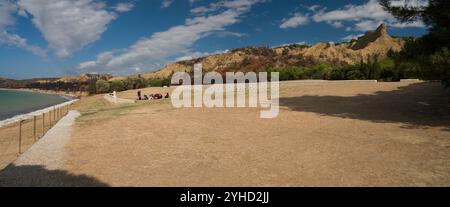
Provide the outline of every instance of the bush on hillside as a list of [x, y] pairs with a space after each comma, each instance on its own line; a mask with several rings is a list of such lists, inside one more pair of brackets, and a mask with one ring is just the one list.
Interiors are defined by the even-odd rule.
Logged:
[[105, 93], [109, 93], [110, 91], [110, 86], [109, 82], [108, 82], [104, 80], [98, 80], [96, 83], [96, 93], [100, 94]]
[[97, 93], [96, 88], [96, 81], [90, 81], [88, 87], [88, 92], [91, 96], [92, 95]]
[[122, 80], [118, 80], [116, 81], [110, 81], [110, 91], [125, 91], [126, 89], [124, 82]]

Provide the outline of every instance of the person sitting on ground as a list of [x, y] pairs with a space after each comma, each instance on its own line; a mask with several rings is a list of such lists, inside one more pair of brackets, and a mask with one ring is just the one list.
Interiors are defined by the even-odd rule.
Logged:
[[144, 99], [142, 100], [149, 100], [149, 97], [146, 95], [144, 95]]
[[152, 94], [152, 99], [156, 100], [157, 98], [157, 94]]
[[162, 94], [158, 93], [156, 94], [154, 94], [154, 98], [157, 99], [162, 99], [163, 98]]
[[153, 100], [154, 98], [154, 94], [150, 94], [149, 96], [150, 100]]
[[170, 98], [169, 93], [166, 93], [165, 98], [164, 96], [165, 99]]

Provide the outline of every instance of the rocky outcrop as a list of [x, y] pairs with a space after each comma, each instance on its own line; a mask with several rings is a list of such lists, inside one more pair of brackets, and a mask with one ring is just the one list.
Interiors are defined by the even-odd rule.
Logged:
[[355, 40], [348, 42], [336, 44], [328, 43], [319, 43], [312, 46], [293, 44], [274, 48], [264, 47], [249, 47], [236, 49], [228, 52], [204, 57], [187, 61], [182, 61], [170, 64], [159, 70], [159, 71], [143, 74], [142, 77], [147, 78], [165, 78], [169, 77], [176, 72], [191, 72], [192, 68], [195, 63], [203, 63], [203, 71], [216, 71], [220, 73], [231, 71], [240, 71], [244, 72], [253, 71], [257, 72], [269, 65], [276, 66], [307, 66], [319, 63], [344, 64], [354, 64], [362, 61], [366, 61], [370, 56], [377, 55], [383, 58], [389, 50], [399, 51], [403, 46], [405, 42], [401, 39], [392, 38], [388, 33], [386, 25], [382, 24], [374, 31], [366, 33], [365, 35]]

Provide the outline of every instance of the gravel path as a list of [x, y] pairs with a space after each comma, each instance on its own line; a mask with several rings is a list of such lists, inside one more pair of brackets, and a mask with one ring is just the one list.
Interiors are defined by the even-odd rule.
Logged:
[[78, 111], [70, 111], [67, 116], [63, 117], [53, 128], [46, 133], [46, 135], [32, 146], [13, 163], [17, 166], [36, 165], [41, 165], [45, 166], [48, 170], [61, 169], [63, 166], [63, 161], [64, 147], [69, 140], [70, 136], [71, 127], [75, 120], [80, 114]]
[[75, 120], [81, 114], [77, 111], [70, 111], [67, 115], [60, 120], [52, 129], [48, 131], [46, 135], [31, 147], [14, 162], [0, 172], [0, 186], [88, 186], [93, 184], [97, 186], [101, 184], [94, 182], [95, 179], [84, 176], [73, 175], [64, 170], [64, 147], [70, 140], [71, 127]]

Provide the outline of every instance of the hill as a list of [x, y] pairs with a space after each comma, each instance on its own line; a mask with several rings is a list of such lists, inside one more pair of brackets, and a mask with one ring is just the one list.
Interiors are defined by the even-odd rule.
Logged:
[[99, 79], [108, 80], [112, 78], [113, 78], [113, 76], [108, 74], [82, 74], [78, 76], [65, 76], [60, 78], [54, 81], [57, 82], [71, 83], [78, 82], [88, 82], [91, 80], [97, 80]]
[[221, 73], [236, 71], [248, 72], [251, 71], [258, 72], [268, 66], [282, 67], [287, 66], [309, 66], [320, 63], [327, 63], [335, 65], [352, 64], [360, 62], [366, 62], [370, 56], [377, 55], [381, 57], [385, 56], [389, 50], [398, 51], [403, 47], [405, 41], [401, 38], [393, 38], [388, 34], [386, 25], [381, 24], [377, 29], [351, 41], [337, 44], [329, 43], [319, 43], [313, 46], [293, 44], [272, 48], [263, 46], [239, 48], [225, 53], [217, 54], [186, 61], [182, 61], [169, 64], [157, 71], [143, 74], [142, 77], [150, 79], [167, 78], [175, 72], [187, 72], [191, 71], [195, 63], [202, 63], [204, 72], [215, 71]]
[[[361, 62], [367, 62], [370, 57], [375, 55], [382, 57], [386, 55], [389, 50], [397, 51], [401, 50], [405, 43], [405, 39], [400, 37], [391, 37], [387, 31], [386, 25], [382, 24], [375, 30], [367, 33], [357, 39], [354, 39], [348, 42], [336, 43], [319, 43], [311, 46], [307, 45], [293, 44], [270, 48], [265, 46], [258, 46], [239, 48], [223, 53], [203, 57], [190, 60], [181, 61], [169, 64], [157, 71], [143, 74], [136, 74], [128, 76], [114, 76], [106, 74], [82, 74], [78, 76], [66, 76], [59, 78], [46, 78], [22, 80], [0, 79], [0, 87], [9, 88], [38, 88], [48, 90], [61, 90], [84, 91], [88, 90], [90, 82], [98, 80], [117, 81], [124, 80], [128, 88], [134, 88], [138, 85], [143, 85], [139, 81], [141, 78], [150, 79], [167, 79], [175, 72], [191, 72], [195, 63], [202, 63], [204, 72], [215, 71], [223, 74], [227, 72], [257, 72], [262, 71], [269, 66], [282, 68], [288, 66], [313, 66], [323, 62], [335, 66], [349, 65]], [[139, 83], [132, 82], [136, 79]], [[132, 81], [125, 81], [130, 78]]]

